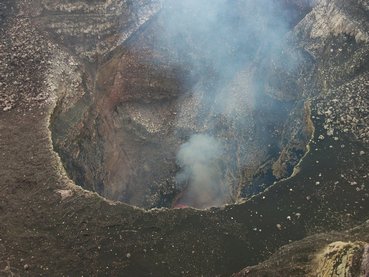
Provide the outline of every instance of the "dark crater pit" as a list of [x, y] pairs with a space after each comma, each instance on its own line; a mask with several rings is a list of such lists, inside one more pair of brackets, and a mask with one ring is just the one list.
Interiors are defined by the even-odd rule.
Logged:
[[[54, 148], [59, 154], [69, 176], [79, 185], [110, 199], [122, 201], [131, 205], [145, 208], [162, 207], [186, 207], [205, 208], [233, 203], [261, 192], [276, 181], [290, 176], [294, 168], [306, 151], [306, 146], [312, 134], [309, 108], [305, 83], [312, 63], [309, 55], [295, 45], [289, 35], [291, 28], [309, 11], [305, 6], [301, 7], [284, 2], [273, 2], [274, 9], [264, 9], [267, 1], [257, 4], [247, 1], [228, 4], [222, 1], [214, 5], [208, 1], [209, 10], [190, 1], [190, 5], [172, 4], [164, 5], [161, 10], [112, 52], [93, 61], [81, 60], [74, 74], [80, 76], [72, 90], [75, 96], [61, 98], [53, 114], [51, 125]], [[287, 21], [286, 11], [295, 10], [293, 20]]]

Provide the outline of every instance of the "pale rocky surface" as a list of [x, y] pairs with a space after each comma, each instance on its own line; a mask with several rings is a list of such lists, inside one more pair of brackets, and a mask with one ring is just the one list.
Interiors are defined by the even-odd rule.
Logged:
[[369, 268], [367, 267], [368, 259], [368, 244], [364, 242], [344, 242], [338, 241], [328, 245], [317, 258], [316, 276], [343, 276], [341, 277], [349, 276], [366, 276], [369, 272]]

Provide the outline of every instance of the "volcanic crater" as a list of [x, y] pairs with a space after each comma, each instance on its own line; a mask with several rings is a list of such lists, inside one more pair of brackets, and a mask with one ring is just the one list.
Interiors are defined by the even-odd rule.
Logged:
[[[369, 149], [369, 100], [369, 6], [367, 1], [353, 0], [198, 1], [112, 0], [2, 0], [0, 7], [0, 275], [9, 276], [246, 276], [291, 276], [344, 275], [359, 276], [368, 273]], [[169, 209], [191, 206], [198, 209]]]
[[[207, 16], [208, 11], [190, 5], [172, 4], [164, 5], [159, 11], [153, 0], [141, 17], [152, 17], [148, 20], [138, 19], [142, 24], [132, 31], [130, 25], [125, 26], [129, 37], [112, 51], [100, 56], [91, 56], [88, 51], [78, 53], [78, 58], [70, 61], [63, 80], [56, 81], [51, 85], [63, 95], [55, 108], [51, 122], [51, 128], [54, 147], [60, 156], [69, 176], [79, 185], [86, 189], [97, 192], [106, 198], [145, 208], [164, 207], [183, 207], [206, 208], [234, 203], [250, 197], [264, 190], [276, 181], [290, 176], [294, 168], [306, 151], [306, 146], [312, 135], [309, 106], [307, 100], [313, 89], [307, 90], [308, 74], [313, 62], [309, 54], [295, 45], [288, 34], [297, 22], [309, 11], [309, 7], [281, 2], [275, 6], [276, 11], [268, 12], [263, 9], [240, 9], [237, 5], [221, 4], [222, 10], [215, 10], [220, 24], [214, 24]], [[179, 149], [195, 135], [204, 135], [220, 142], [221, 150], [218, 156], [211, 156], [193, 166], [183, 169], [179, 160]], [[113, 36], [122, 37], [122, 26], [109, 29], [110, 35], [97, 33], [95, 38], [75, 38], [75, 34], [58, 34], [55, 22], [51, 22], [42, 23], [56, 33], [55, 38], [74, 51], [84, 47], [91, 47], [91, 42], [98, 46], [108, 42]], [[206, 155], [202, 151], [215, 141], [205, 141], [190, 155], [191, 163]], [[283, 17], [289, 9], [299, 15], [288, 21]], [[265, 21], [256, 26], [250, 22], [257, 17]], [[271, 16], [281, 27], [270, 26]], [[194, 168], [201, 166], [205, 176], [197, 177], [201, 173]], [[193, 21], [206, 27], [199, 31]], [[191, 170], [185, 178], [181, 178], [181, 172]], [[268, 37], [273, 32], [278, 32], [279, 37]], [[121, 25], [126, 23], [112, 21], [108, 23]], [[76, 40], [81, 42], [79, 48], [74, 45]], [[194, 181], [197, 187], [191, 186]]]

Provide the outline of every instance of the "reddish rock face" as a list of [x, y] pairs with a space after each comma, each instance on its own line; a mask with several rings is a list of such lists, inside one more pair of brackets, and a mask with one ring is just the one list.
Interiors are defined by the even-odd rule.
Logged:
[[[104, 141], [104, 157], [103, 166], [107, 172], [102, 181], [104, 185], [104, 195], [110, 198], [123, 200], [139, 206], [147, 206], [145, 196], [150, 195], [148, 189], [152, 186], [151, 182], [166, 182], [167, 178], [174, 175], [175, 167], [175, 143], [169, 143], [170, 139], [174, 140], [172, 127], [174, 123], [177, 110], [177, 102], [178, 96], [185, 91], [181, 86], [180, 78], [183, 74], [159, 56], [163, 54], [147, 49], [128, 48], [124, 53], [103, 65], [98, 72], [97, 81], [97, 92], [98, 98], [96, 104], [97, 122], [98, 120], [97, 131]], [[136, 42], [135, 45], [141, 45], [146, 42]], [[154, 64], [154, 58], [161, 63]]]
[[184, 204], [177, 204], [172, 208], [177, 209], [182, 209], [190, 207]]

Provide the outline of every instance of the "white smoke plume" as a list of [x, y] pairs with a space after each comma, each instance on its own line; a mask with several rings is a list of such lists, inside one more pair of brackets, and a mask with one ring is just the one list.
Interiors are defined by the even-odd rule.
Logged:
[[184, 191], [180, 201], [184, 204], [194, 207], [201, 208], [207, 208], [213, 206], [217, 206], [225, 204], [227, 200], [225, 197], [227, 188], [223, 181], [222, 162], [223, 148], [220, 142], [210, 136], [202, 134], [196, 134], [191, 137], [190, 140], [182, 145], [177, 155], [177, 162], [182, 170], [177, 176], [177, 183], [184, 185]]
[[[157, 48], [175, 49], [173, 57], [179, 67], [187, 69], [190, 73], [188, 87], [192, 88], [192, 99], [197, 99], [197, 107], [182, 109], [179, 113], [178, 128], [184, 130], [191, 138], [180, 147], [177, 157], [177, 162], [181, 169], [176, 179], [183, 192], [177, 203], [199, 208], [205, 208], [229, 203], [231, 199], [227, 174], [238, 175], [241, 167], [245, 166], [252, 155], [248, 148], [250, 137], [255, 136], [261, 140], [257, 146], [268, 145], [271, 138], [266, 128], [260, 127], [258, 133], [250, 116], [254, 109], [266, 110], [265, 108], [283, 111], [281, 107], [266, 103], [262, 98], [266, 91], [265, 84], [269, 83], [269, 75], [266, 69], [274, 68], [274, 71], [284, 71], [293, 72], [298, 64], [298, 57], [286, 50], [286, 35], [290, 29], [289, 11], [283, 9], [282, 1], [270, 0], [165, 0], [163, 4], [163, 9], [160, 15], [163, 36], [157, 38]], [[222, 131], [228, 128], [234, 135], [234, 141]], [[187, 130], [192, 130], [194, 135], [189, 134]], [[226, 153], [227, 159], [222, 159]], [[225, 160], [229, 163], [224, 166]], [[280, 79], [274, 77], [273, 81]], [[191, 121], [192, 127], [187, 123]], [[223, 127], [217, 128], [221, 123]]]

